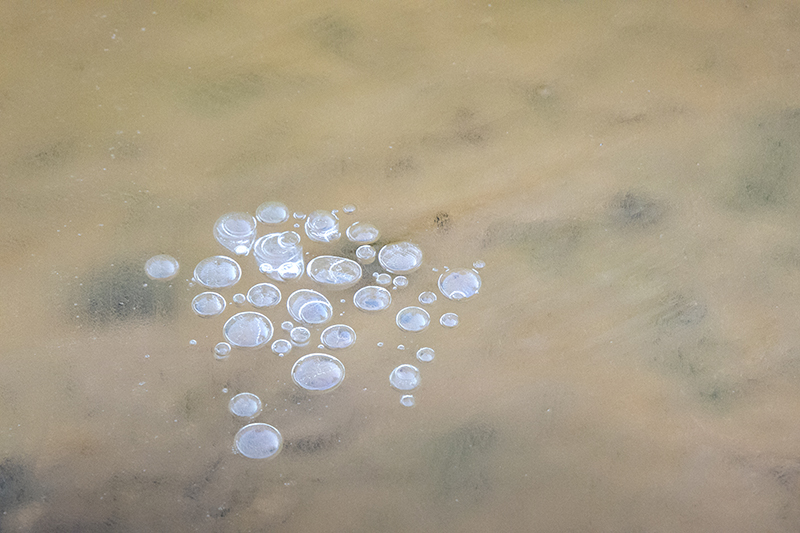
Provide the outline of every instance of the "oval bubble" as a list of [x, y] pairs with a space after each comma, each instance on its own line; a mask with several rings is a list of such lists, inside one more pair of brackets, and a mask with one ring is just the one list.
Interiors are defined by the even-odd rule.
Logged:
[[430, 291], [425, 291], [419, 294], [418, 300], [421, 304], [425, 305], [429, 305], [435, 302], [437, 298], [436, 294]]
[[266, 316], [256, 312], [242, 312], [231, 316], [223, 327], [223, 334], [228, 342], [235, 346], [245, 348], [254, 348], [262, 346], [271, 339], [273, 332], [272, 324]]
[[289, 212], [287, 206], [281, 202], [273, 201], [269, 201], [261, 204], [256, 211], [256, 216], [259, 221], [266, 224], [279, 224], [285, 222], [289, 217]]
[[277, 287], [269, 283], [260, 283], [251, 287], [247, 293], [247, 299], [253, 306], [258, 308], [271, 307], [277, 305], [281, 299], [281, 292]]
[[380, 311], [388, 308], [391, 303], [391, 294], [387, 289], [377, 286], [367, 286], [360, 289], [355, 293], [353, 301], [356, 307], [361, 310], [371, 312]]
[[326, 348], [333, 349], [341, 349], [349, 347], [353, 345], [356, 339], [356, 333], [350, 326], [342, 324], [338, 324], [327, 327], [321, 334], [321, 341]]
[[287, 300], [287, 309], [294, 320], [307, 324], [313, 325], [326, 323], [332, 318], [333, 312], [332, 306], [325, 296], [316, 291], [305, 289], [301, 289], [292, 293]]
[[341, 257], [323, 255], [315, 258], [310, 261], [307, 266], [307, 275], [314, 281], [332, 289], [342, 289], [350, 287], [359, 281], [362, 275], [362, 270], [360, 265], [355, 261]]
[[278, 339], [273, 342], [271, 347], [272, 351], [281, 357], [290, 352], [292, 348], [292, 343], [285, 339]]
[[238, 431], [234, 439], [234, 451], [246, 457], [254, 459], [265, 459], [273, 457], [279, 453], [282, 447], [282, 437], [279, 431], [271, 425], [262, 423], [254, 423], [245, 426]]
[[458, 326], [459, 322], [459, 318], [457, 314], [453, 313], [444, 313], [440, 318], [440, 325], [450, 328], [454, 328]]
[[400, 329], [410, 332], [420, 332], [427, 328], [430, 323], [430, 315], [422, 308], [411, 306], [412, 307], [407, 307], [398, 312], [396, 319], [396, 323]]
[[194, 312], [200, 317], [205, 318], [216, 316], [222, 313], [226, 307], [225, 299], [219, 293], [207, 291], [199, 294], [193, 298], [191, 305]]
[[153, 280], [162, 280], [164, 281], [172, 279], [178, 274], [179, 268], [179, 263], [175, 258], [169, 255], [163, 254], [154, 256], [147, 260], [144, 267], [146, 275]]
[[435, 352], [432, 348], [428, 347], [422, 347], [417, 351], [416, 356], [417, 359], [422, 362], [429, 362], [433, 360], [435, 356]]
[[243, 392], [232, 397], [229, 403], [229, 409], [231, 413], [239, 417], [252, 418], [258, 415], [262, 409], [262, 403], [260, 399], [257, 395], [247, 392]]
[[352, 242], [360, 244], [371, 244], [377, 241], [380, 235], [380, 232], [377, 227], [369, 223], [360, 222], [356, 222], [347, 227], [346, 234], [347, 238]]
[[318, 353], [306, 355], [297, 360], [292, 369], [291, 374], [293, 381], [302, 388], [311, 391], [330, 391], [340, 385], [344, 378], [345, 374], [345, 369], [341, 361], [334, 357], [326, 354]]
[[449, 299], [457, 301], [468, 299], [477, 294], [481, 286], [481, 279], [477, 272], [471, 269], [455, 269], [441, 275], [438, 281], [438, 285], [441, 293]]
[[237, 283], [241, 276], [241, 269], [237, 262], [230, 258], [225, 256], [214, 256], [205, 259], [199, 262], [194, 271], [194, 277], [198, 283], [208, 288], [216, 289], [229, 287]]
[[420, 248], [414, 244], [409, 242], [399, 242], [386, 245], [380, 251], [378, 255], [378, 261], [384, 269], [393, 274], [403, 274], [411, 272], [415, 270], [421, 265], [423, 256]]
[[395, 368], [390, 375], [390, 385], [397, 390], [404, 391], [412, 390], [418, 387], [420, 383], [420, 373], [418, 369], [412, 365], [404, 364]]

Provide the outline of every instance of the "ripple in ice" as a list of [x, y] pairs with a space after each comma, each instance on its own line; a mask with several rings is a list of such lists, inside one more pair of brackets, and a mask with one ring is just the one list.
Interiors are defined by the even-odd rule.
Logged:
[[325, 323], [329, 321], [334, 313], [331, 305], [327, 298], [319, 292], [307, 289], [301, 289], [292, 293], [287, 300], [287, 309], [294, 320], [307, 324], [315, 325]]
[[164, 280], [164, 281], [172, 279], [178, 274], [179, 268], [179, 263], [175, 258], [169, 255], [162, 254], [154, 256], [147, 260], [144, 267], [146, 275], [151, 279], [156, 280]]
[[281, 292], [277, 287], [269, 283], [260, 283], [253, 286], [248, 290], [247, 299], [253, 306], [258, 308], [271, 307], [277, 305], [281, 299]]
[[234, 346], [245, 348], [253, 348], [265, 345], [271, 339], [273, 332], [272, 324], [266, 316], [256, 312], [242, 312], [232, 316], [223, 327], [223, 333], [227, 341]]
[[236, 395], [232, 397], [229, 403], [229, 409], [231, 413], [239, 417], [252, 418], [258, 415], [262, 409], [262, 403], [259, 397], [254, 394], [245, 392]]
[[303, 248], [300, 242], [300, 235], [293, 231], [287, 231], [282, 233], [274, 233], [262, 236], [254, 243], [253, 253], [260, 271], [276, 281], [284, 281], [297, 278], [302, 276], [304, 269]]
[[430, 323], [430, 315], [422, 308], [411, 306], [412, 307], [407, 307], [398, 312], [396, 319], [396, 323], [400, 329], [410, 332], [418, 332], [427, 328]]
[[238, 282], [241, 276], [241, 269], [236, 261], [226, 256], [214, 256], [205, 259], [199, 262], [194, 271], [194, 277], [198, 283], [208, 288], [216, 289], [229, 287]]
[[322, 255], [311, 260], [308, 264], [307, 269], [307, 273], [310, 278], [316, 282], [333, 289], [334, 288], [342, 289], [350, 287], [359, 281], [362, 275], [362, 270], [360, 265], [355, 261], [341, 257]]
[[282, 437], [279, 431], [271, 425], [262, 423], [254, 423], [245, 426], [238, 431], [234, 439], [234, 452], [239, 453], [249, 458], [256, 459], [264, 459], [273, 457], [278, 454], [282, 447]]
[[452, 328], [458, 326], [459, 322], [459, 318], [457, 314], [453, 313], [444, 313], [440, 318], [440, 324], [445, 327]]
[[259, 221], [266, 224], [279, 224], [285, 222], [289, 217], [289, 212], [287, 206], [280, 202], [270, 201], [261, 204], [256, 211], [256, 216]]
[[292, 348], [292, 343], [285, 339], [278, 339], [273, 342], [271, 347], [272, 351], [281, 357], [290, 352]]
[[205, 318], [216, 316], [223, 312], [226, 306], [225, 300], [219, 293], [208, 291], [199, 294], [193, 298], [191, 305], [194, 312], [199, 316]]
[[222, 216], [216, 221], [213, 231], [215, 239], [226, 248], [238, 255], [247, 255], [252, 247], [256, 236], [256, 219], [248, 213], [240, 212], [232, 212]]
[[378, 228], [369, 223], [359, 222], [355, 222], [347, 228], [346, 233], [348, 239], [352, 242], [360, 244], [371, 244], [377, 241], [380, 235]]
[[367, 286], [360, 289], [355, 293], [353, 301], [356, 307], [364, 311], [380, 311], [386, 309], [391, 303], [391, 294], [387, 289], [377, 286]]
[[422, 252], [420, 248], [414, 244], [409, 242], [399, 242], [386, 245], [380, 251], [378, 255], [378, 260], [382, 267], [389, 272], [395, 274], [403, 274], [411, 272], [417, 269], [422, 264]]
[[305, 224], [305, 231], [307, 236], [313, 241], [326, 243], [335, 241], [340, 238], [339, 225], [338, 219], [329, 211], [317, 210], [309, 214]]
[[345, 369], [343, 364], [336, 358], [327, 354], [317, 353], [305, 355], [297, 360], [292, 369], [291, 374], [293, 381], [302, 388], [311, 391], [328, 391], [333, 389], [340, 385], [344, 378], [345, 374]]
[[333, 349], [342, 349], [353, 345], [356, 339], [356, 333], [350, 326], [342, 324], [339, 324], [330, 326], [323, 331], [321, 335], [321, 341], [326, 348]]
[[422, 347], [417, 351], [416, 356], [417, 359], [422, 362], [429, 362], [433, 360], [435, 356], [435, 352], [432, 348], [428, 347]]
[[408, 364], [404, 364], [397, 367], [391, 372], [389, 380], [392, 387], [401, 391], [407, 391], [412, 390], [418, 387], [420, 383], [420, 371], [415, 367]]
[[444, 296], [452, 300], [464, 300], [478, 294], [481, 284], [481, 278], [475, 270], [469, 269], [455, 269], [441, 275], [438, 281], [438, 285], [441, 292]]

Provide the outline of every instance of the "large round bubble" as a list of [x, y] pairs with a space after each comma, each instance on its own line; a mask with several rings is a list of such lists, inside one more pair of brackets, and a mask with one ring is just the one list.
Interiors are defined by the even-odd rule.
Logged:
[[234, 439], [234, 451], [252, 459], [264, 459], [273, 457], [278, 454], [282, 447], [282, 437], [279, 431], [271, 425], [262, 423], [254, 423], [245, 426], [238, 431]]
[[227, 341], [234, 346], [245, 348], [253, 348], [262, 346], [268, 342], [271, 338], [273, 333], [273, 328], [269, 319], [265, 316], [256, 312], [242, 312], [232, 316], [223, 327], [223, 333]]
[[311, 391], [330, 391], [340, 385], [344, 378], [345, 374], [345, 369], [341, 361], [334, 357], [326, 354], [319, 353], [315, 353], [304, 356], [297, 360], [292, 369], [291, 374], [293, 381], [302, 388]]

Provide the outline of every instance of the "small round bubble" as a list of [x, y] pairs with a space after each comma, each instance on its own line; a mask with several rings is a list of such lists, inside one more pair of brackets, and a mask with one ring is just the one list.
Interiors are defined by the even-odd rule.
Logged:
[[223, 327], [223, 333], [227, 341], [234, 346], [245, 348], [253, 348], [261, 346], [265, 344], [271, 339], [273, 331], [271, 322], [267, 317], [259, 313], [253, 312], [242, 312], [233, 316], [227, 321]]
[[404, 364], [395, 368], [390, 375], [390, 385], [397, 390], [404, 391], [412, 390], [418, 387], [420, 383], [420, 371], [415, 367], [408, 364]]
[[486, 263], [482, 260], [477, 260], [473, 263], [473, 267], [477, 269], [480, 269], [484, 267]]
[[346, 234], [347, 238], [352, 242], [360, 244], [371, 244], [377, 241], [380, 235], [380, 232], [377, 227], [369, 223], [361, 222], [356, 222], [347, 227]]
[[417, 351], [416, 356], [417, 359], [422, 362], [429, 362], [433, 360], [435, 355], [435, 351], [429, 347], [422, 347]]
[[225, 299], [219, 293], [207, 291], [209, 292], [204, 292], [194, 297], [191, 304], [193, 311], [199, 316], [205, 318], [216, 316], [223, 312], [226, 307]]
[[240, 212], [232, 212], [222, 216], [215, 222], [213, 230], [215, 239], [222, 245], [229, 250], [239, 255], [248, 255], [256, 237], [256, 219], [251, 214]]
[[305, 213], [300, 211], [297, 211], [293, 213], [293, 217], [298, 220], [301, 220], [306, 218], [306, 214]]
[[293, 381], [299, 386], [304, 389], [312, 391], [330, 391], [340, 385], [344, 378], [345, 374], [345, 369], [343, 364], [336, 358], [326, 354], [317, 353], [304, 356], [297, 360], [292, 369], [291, 374]]
[[399, 242], [386, 245], [380, 251], [378, 255], [378, 260], [382, 267], [389, 272], [395, 274], [403, 274], [411, 272], [415, 270], [421, 265], [423, 255], [421, 249], [413, 243], [407, 242]]
[[412, 307], [407, 307], [398, 312], [396, 319], [396, 323], [400, 329], [410, 332], [420, 332], [427, 328], [430, 323], [430, 315], [422, 308], [411, 306]]
[[443, 274], [439, 277], [438, 284], [441, 293], [447, 298], [455, 301], [468, 299], [478, 294], [481, 284], [481, 278], [475, 270], [469, 269], [454, 269]]
[[457, 314], [453, 313], [444, 313], [440, 318], [440, 324], [445, 327], [452, 328], [458, 326], [459, 322], [459, 318]]
[[319, 292], [307, 289], [299, 289], [291, 294], [287, 300], [287, 309], [292, 318], [302, 323], [316, 325], [328, 322], [332, 317], [333, 313], [333, 309], [326, 297]]
[[409, 279], [404, 276], [396, 276], [393, 280], [393, 285], [397, 288], [403, 288], [407, 286], [408, 284], [408, 280]]
[[238, 282], [241, 276], [241, 267], [232, 259], [225, 256], [213, 256], [205, 259], [199, 262], [194, 271], [194, 278], [202, 285], [208, 288], [225, 288], [233, 285]]
[[289, 214], [287, 206], [280, 202], [270, 201], [261, 204], [256, 211], [256, 216], [259, 221], [266, 224], [279, 224], [288, 220]]
[[277, 339], [272, 343], [271, 350], [276, 354], [282, 357], [283, 356], [291, 351], [292, 347], [292, 343], [285, 339]]
[[338, 240], [340, 236], [338, 219], [330, 212], [322, 210], [318, 210], [311, 213], [306, 220], [305, 225], [305, 231], [307, 236], [313, 241], [326, 243]]
[[280, 433], [277, 429], [270, 425], [262, 423], [254, 423], [245, 426], [238, 431], [234, 439], [234, 451], [246, 457], [254, 459], [265, 459], [273, 457], [279, 453], [282, 447], [282, 437]]
[[331, 325], [323, 331], [321, 335], [321, 341], [326, 348], [333, 349], [342, 349], [352, 346], [356, 339], [356, 334], [352, 327], [343, 324]]
[[281, 329], [287, 332], [294, 328], [294, 324], [290, 321], [285, 321], [281, 323]]
[[376, 251], [372, 246], [368, 245], [362, 245], [357, 248], [355, 253], [357, 258], [360, 263], [365, 265], [373, 263], [375, 259], [376, 255]]
[[179, 263], [173, 256], [163, 254], [165, 255], [156, 255], [147, 260], [144, 267], [146, 275], [153, 280], [169, 280], [173, 278], [178, 274], [179, 268]]
[[400, 402], [402, 406], [407, 407], [413, 407], [415, 404], [415, 399], [413, 395], [402, 395], [400, 399]]
[[197, 344], [197, 341], [195, 339], [191, 339], [189, 342], [189, 344], [193, 346]]
[[391, 283], [392, 279], [390, 275], [386, 273], [379, 273], [375, 278], [376, 282], [381, 285], [388, 285]]
[[377, 286], [367, 286], [360, 289], [355, 293], [353, 301], [356, 307], [361, 310], [371, 312], [385, 310], [391, 303], [391, 294], [387, 289]]
[[238, 293], [233, 296], [233, 303], [238, 306], [242, 306], [246, 302], [246, 298], [244, 294], [240, 293]]
[[259, 397], [254, 394], [245, 392], [233, 396], [229, 402], [229, 409], [232, 414], [240, 417], [251, 418], [256, 416], [262, 411], [262, 403]]
[[226, 342], [219, 342], [214, 347], [213, 351], [215, 358], [220, 360], [225, 359], [230, 355], [231, 351], [231, 345]]
[[347, 214], [350, 214], [356, 211], [356, 206], [352, 204], [347, 204], [343, 206], [342, 211]]
[[254, 307], [261, 308], [276, 306], [281, 300], [281, 292], [276, 286], [269, 283], [260, 283], [253, 286], [248, 290], [247, 299]]
[[430, 291], [425, 291], [419, 294], [418, 300], [421, 304], [425, 305], [429, 305], [435, 302], [437, 298], [436, 294]]
[[290, 332], [290, 337], [293, 343], [298, 346], [302, 346], [307, 345], [309, 341], [311, 336], [310, 331], [306, 328], [301, 326], [293, 328]]

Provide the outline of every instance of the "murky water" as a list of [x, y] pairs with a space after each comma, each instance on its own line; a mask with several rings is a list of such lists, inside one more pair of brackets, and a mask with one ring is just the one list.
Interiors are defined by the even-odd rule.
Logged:
[[[189, 3], [7, 2], [0, 7], [0, 217], [1, 338], [0, 413], [0, 526], [5, 531], [727, 531], [796, 531], [800, 526], [800, 301], [800, 92], [800, 5], [791, 1], [414, 3], [198, 1]], [[362, 281], [339, 291], [259, 270], [252, 254], [239, 257], [214, 239], [214, 222], [234, 211], [258, 215], [258, 236], [291, 230], [301, 235], [305, 262], [322, 254], [360, 260]], [[391, 307], [370, 313], [355, 308], [352, 295], [384, 270], [345, 235], [355, 221], [380, 231], [374, 250], [391, 243], [412, 242], [422, 251], [422, 263], [404, 283], [387, 283]], [[294, 362], [318, 349], [321, 330], [337, 322], [354, 328], [356, 343], [334, 353], [347, 371], [341, 384], [326, 391], [304, 390], [290, 377]], [[274, 339], [288, 339], [286, 299], [297, 287], [323, 291], [334, 311], [329, 323], [310, 326], [309, 344], [272, 350]], [[220, 314], [199, 318], [191, 300], [208, 289], [190, 279], [199, 261], [218, 255], [233, 257], [243, 269], [235, 286], [214, 288], [228, 304]], [[232, 315], [259, 311], [272, 322], [273, 338], [254, 348], [215, 350]], [[437, 283], [446, 271], [481, 265], [479, 293], [459, 301], [441, 295]], [[338, 209], [340, 239], [326, 243], [306, 238], [306, 215]], [[233, 297], [265, 281], [278, 285], [284, 299], [272, 308], [233, 305]], [[148, 278], [144, 263], [160, 253], [175, 257], [181, 270], [170, 280]], [[421, 305], [431, 320], [423, 331], [402, 331], [395, 323], [399, 309]], [[264, 408], [250, 420], [231, 414], [230, 399], [243, 391], [258, 396]], [[393, 389], [388, 378], [400, 364], [418, 368], [420, 385], [408, 393]], [[239, 442], [255, 459], [234, 452], [234, 436], [249, 423], [261, 424]], [[458, 315], [457, 328], [439, 324], [445, 312]], [[436, 351], [431, 361], [416, 359], [423, 346]]]

